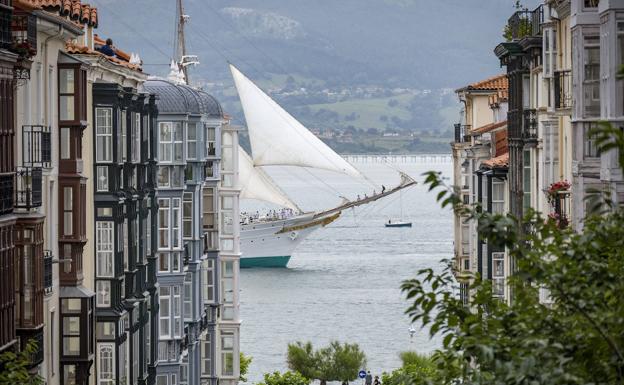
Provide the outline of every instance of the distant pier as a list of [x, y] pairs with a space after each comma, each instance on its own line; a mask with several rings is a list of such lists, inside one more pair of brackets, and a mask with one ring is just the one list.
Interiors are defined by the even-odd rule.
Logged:
[[452, 163], [452, 159], [451, 154], [408, 154], [386, 155], [362, 154], [342, 154], [341, 156], [349, 162], [360, 163], [426, 163], [428, 164], [435, 163], [439, 164]]

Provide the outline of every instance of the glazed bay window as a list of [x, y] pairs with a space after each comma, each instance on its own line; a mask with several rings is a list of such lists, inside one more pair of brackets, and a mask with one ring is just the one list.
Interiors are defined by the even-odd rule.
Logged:
[[185, 192], [183, 196], [183, 217], [182, 221], [183, 231], [183, 239], [192, 239], [193, 237], [193, 192]]
[[558, 172], [559, 168], [558, 155], [559, 142], [558, 135], [558, 122], [543, 122], [543, 150], [544, 160], [543, 185], [548, 186], [558, 180]]
[[174, 161], [179, 162], [183, 161], [183, 142], [182, 123], [178, 122], [159, 122], [159, 158], [160, 162], [172, 162]]
[[121, 162], [125, 162], [127, 159], [127, 150], [128, 146], [126, 138], [127, 138], [127, 114], [126, 110], [121, 110], [119, 114], [119, 120], [118, 118], [120, 129], [120, 135], [118, 135], [118, 156]]
[[73, 236], [73, 187], [63, 187], [63, 236]]
[[140, 139], [141, 118], [140, 114], [132, 111], [131, 116], [131, 162], [135, 163], [139, 162], [140, 158], [141, 138]]
[[159, 210], [158, 227], [159, 231], [158, 232], [159, 237], [158, 244], [158, 249], [167, 249], [171, 246], [170, 215], [170, 200], [166, 198], [158, 199]]
[[112, 108], [95, 108], [96, 122], [96, 160], [98, 163], [105, 162], [112, 162], [113, 158], [113, 135]]
[[215, 300], [215, 294], [214, 290], [215, 286], [215, 261], [212, 259], [206, 259], [201, 262], [202, 282], [202, 295], [205, 304], [209, 303], [213, 303]]
[[172, 337], [171, 328], [171, 286], [161, 286], [159, 289], [159, 334], [161, 339], [169, 339]]
[[115, 384], [115, 345], [112, 343], [97, 343], [97, 357], [98, 367], [97, 374], [98, 372], [97, 381], [97, 385], [111, 385]]
[[59, 76], [59, 119], [65, 121], [72, 121], [76, 119], [75, 113], [76, 99], [77, 80], [75, 77], [75, 72], [74, 68], [59, 68], [58, 72]]
[[543, 74], [544, 78], [552, 78], [553, 74], [556, 69], [557, 51], [557, 35], [556, 30], [552, 27], [548, 27], [543, 29]]
[[108, 277], [112, 278], [114, 275], [114, 223], [111, 221], [96, 221], [96, 271], [97, 277]]
[[202, 377], [207, 377], [212, 375], [212, 349], [211, 338], [212, 340], [211, 334], [207, 333], [200, 339], [201, 348], [200, 352], [201, 356], [200, 358], [201, 362], [200, 366], [201, 366], [200, 373]]
[[222, 316], [223, 320], [234, 320], [234, 314], [234, 261], [222, 261], [222, 266], [221, 293], [223, 301], [223, 311]]
[[60, 159], [71, 159], [71, 145], [70, 128], [66, 127], [61, 127], [60, 132]]
[[193, 314], [192, 309], [192, 289], [193, 289], [191, 273], [187, 273], [185, 279], [184, 283], [183, 304], [184, 320], [190, 322], [192, 319]]
[[234, 333], [222, 331], [221, 334], [221, 374], [224, 376], [234, 376]]
[[523, 169], [522, 173], [523, 179], [523, 208], [527, 209], [531, 207], [532, 182], [531, 151], [529, 150], [523, 150]]
[[233, 225], [234, 227], [233, 204], [233, 197], [229, 196], [223, 196], [221, 202], [221, 230], [222, 234], [227, 235], [232, 235], [234, 230]]
[[593, 36], [583, 36], [583, 79], [582, 83], [583, 93], [583, 112], [585, 117], [592, 117], [600, 115], [600, 37], [597, 35]]
[[179, 188], [183, 186], [184, 181], [182, 180], [184, 167], [176, 166], [160, 166], [158, 176], [158, 187], [163, 188], [169, 187], [174, 188]]
[[190, 122], [187, 127], [186, 137], [187, 141], [186, 140], [187, 152], [187, 159], [197, 159], [197, 127], [201, 128], [202, 124], [198, 122], [194, 124]]
[[173, 312], [172, 314], [174, 322], [173, 323], [173, 333], [175, 337], [182, 337], [183, 330], [182, 311], [182, 305], [181, 290], [180, 286], [172, 286], [173, 298]]
[[177, 251], [172, 252], [159, 252], [159, 273], [169, 273], [167, 272], [176, 273], [181, 273], [181, 253]]
[[492, 285], [493, 297], [504, 298], [505, 279], [504, 252], [492, 252], [492, 281], [493, 279]]
[[214, 199], [215, 195], [215, 189], [210, 187], [204, 187], [202, 193], [202, 211], [203, 229], [205, 230], [214, 229], [215, 225], [215, 204]]
[[589, 134], [591, 130], [596, 127], [596, 123], [583, 123], [583, 159], [594, 159], [600, 157], [600, 152], [597, 145], [594, 137]]
[[171, 201], [172, 205], [171, 232], [171, 244], [173, 248], [180, 248], [182, 244], [181, 233], [181, 228], [180, 230], [181, 222], [181, 198], [172, 198]]
[[216, 154], [216, 128], [212, 127], [206, 127], [206, 132], [205, 130], [206, 136], [205, 142], [206, 148], [206, 156], [215, 156]]
[[233, 137], [231, 132], [225, 132], [224, 130], [222, 137], [222, 158], [221, 165], [222, 169], [221, 171], [222, 187], [229, 188], [233, 187], [234, 162], [234, 158]]
[[[61, 301], [66, 303], [66, 310], [62, 317], [62, 346], [63, 344], [62, 354], [66, 356], [79, 356], [81, 353], [81, 321], [80, 317], [81, 313], [81, 299], [62, 299]], [[66, 313], [68, 313], [67, 308], [76, 313], [71, 315]]]
[[505, 192], [505, 184], [504, 180], [494, 177], [492, 179], [492, 213], [497, 214], [504, 214]]

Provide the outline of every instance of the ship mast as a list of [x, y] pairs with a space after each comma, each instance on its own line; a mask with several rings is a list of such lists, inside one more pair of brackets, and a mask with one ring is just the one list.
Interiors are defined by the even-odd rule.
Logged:
[[176, 30], [174, 42], [174, 54], [173, 52], [174, 61], [182, 75], [184, 81], [187, 85], [190, 84], [190, 80], [188, 70], [188, 65], [195, 65], [199, 64], [198, 57], [195, 55], [188, 55], [186, 50], [185, 33], [185, 25], [190, 21], [190, 16], [184, 13], [183, 0], [176, 0]]

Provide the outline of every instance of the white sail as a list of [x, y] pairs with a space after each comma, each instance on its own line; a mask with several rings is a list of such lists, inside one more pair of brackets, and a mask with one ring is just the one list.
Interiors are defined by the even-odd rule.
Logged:
[[284, 193], [275, 185], [270, 177], [259, 167], [254, 167], [252, 160], [242, 147], [239, 146], [239, 179], [241, 187], [240, 199], [256, 199], [276, 204], [282, 207], [290, 208], [297, 212], [301, 212], [300, 208]]
[[230, 67], [245, 115], [251, 144], [253, 161], [255, 166], [269, 166], [274, 165], [307, 167], [338, 172], [358, 178], [363, 178], [361, 174], [351, 165], [320, 140], [298, 121], [282, 108], [235, 67], [231, 64]]

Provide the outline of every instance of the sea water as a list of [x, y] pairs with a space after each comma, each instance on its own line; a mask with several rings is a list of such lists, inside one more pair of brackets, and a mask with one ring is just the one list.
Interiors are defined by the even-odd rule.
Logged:
[[[442, 209], [423, 182], [423, 173], [430, 170], [441, 171], [449, 183], [452, 179], [452, 164], [437, 158], [437, 162], [385, 163], [359, 162], [353, 163], [372, 183], [389, 188], [399, 183], [398, 169], [417, 179], [418, 185], [369, 205], [343, 212], [339, 220], [315, 232], [296, 249], [286, 269], [242, 269], [240, 281], [241, 315], [242, 321], [240, 341], [241, 351], [253, 358], [248, 377], [249, 384], [259, 382], [264, 373], [287, 370], [286, 355], [288, 342], [311, 341], [315, 347], [321, 347], [333, 340], [358, 344], [367, 356], [367, 367], [374, 375], [400, 367], [399, 352], [410, 350], [427, 353], [440, 346], [440, 338], [430, 338], [428, 330], [412, 324], [405, 312], [409, 304], [401, 293], [400, 286], [403, 280], [415, 277], [418, 270], [425, 268], [444, 269], [441, 260], [452, 258], [453, 222], [451, 210]], [[326, 209], [340, 204], [342, 196], [351, 199], [373, 193], [373, 185], [334, 173], [270, 167], [268, 172], [290, 196], [306, 210]], [[384, 228], [384, 222], [401, 219], [401, 211], [403, 220], [412, 222], [412, 228]], [[242, 209], [254, 210], [264, 205], [246, 203]], [[410, 337], [410, 327], [417, 331]]]

